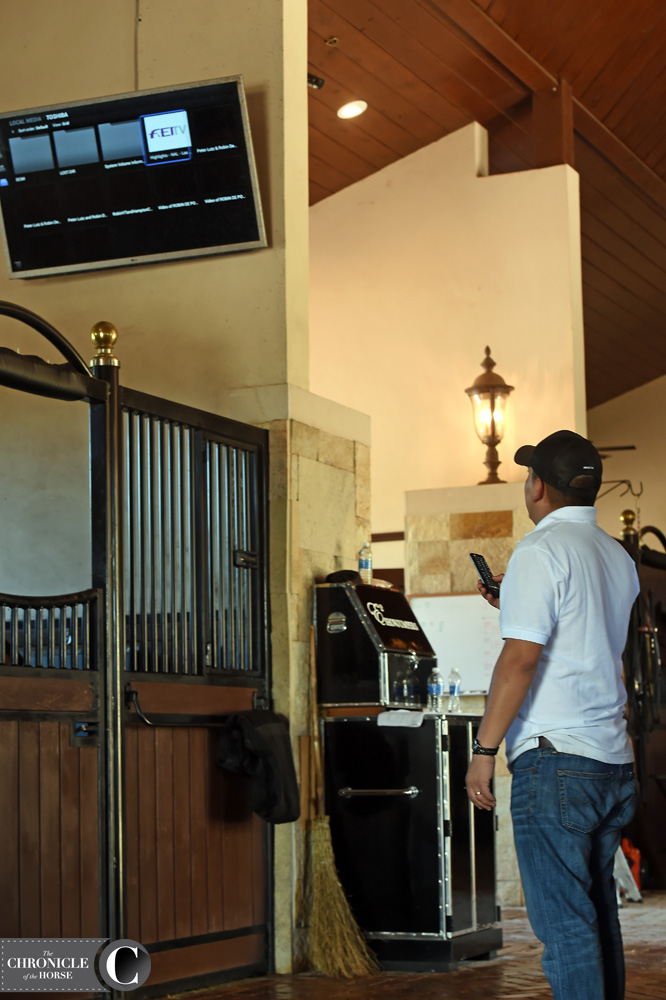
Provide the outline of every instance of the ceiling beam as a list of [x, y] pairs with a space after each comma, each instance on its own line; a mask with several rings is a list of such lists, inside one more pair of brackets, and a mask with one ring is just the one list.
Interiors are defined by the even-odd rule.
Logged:
[[557, 84], [557, 80], [526, 52], [508, 35], [479, 7], [471, 0], [420, 0], [421, 4], [444, 19], [459, 27], [490, 54], [522, 83], [534, 92]]
[[[535, 94], [558, 87], [558, 80], [534, 59], [472, 0], [420, 0], [421, 4], [439, 17], [451, 23], [467, 34]], [[663, 209], [666, 208], [666, 183], [642, 160], [620, 140], [577, 99], [572, 98], [574, 130], [606, 158], [612, 165]]]
[[557, 85], [535, 92], [532, 99], [532, 131], [534, 167], [538, 168], [564, 164], [574, 165], [574, 118], [571, 85], [566, 81], [560, 81]]
[[621, 173], [662, 209], [666, 210], [666, 183], [641, 160], [602, 123], [578, 101], [574, 100], [574, 130], [602, 155]]

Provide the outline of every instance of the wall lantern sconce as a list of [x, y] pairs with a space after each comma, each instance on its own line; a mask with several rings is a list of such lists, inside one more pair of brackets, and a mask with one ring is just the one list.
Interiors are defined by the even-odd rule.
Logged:
[[496, 448], [504, 436], [505, 411], [508, 398], [514, 387], [506, 384], [504, 379], [492, 371], [496, 364], [490, 355], [490, 348], [486, 346], [484, 359], [481, 365], [485, 371], [475, 379], [473, 384], [465, 390], [471, 401], [473, 409], [475, 430], [482, 443], [487, 446], [485, 464], [488, 471], [487, 478], [478, 485], [503, 483], [497, 474], [497, 468], [500, 462]]

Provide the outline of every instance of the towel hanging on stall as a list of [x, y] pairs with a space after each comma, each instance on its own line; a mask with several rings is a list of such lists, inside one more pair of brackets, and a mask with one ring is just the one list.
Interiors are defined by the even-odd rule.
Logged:
[[254, 812], [268, 822], [275, 824], [293, 822], [300, 817], [300, 798], [290, 740], [287, 728], [278, 715], [268, 710], [252, 710], [231, 715], [222, 727], [217, 752], [216, 762], [221, 768], [235, 772], [243, 772], [251, 777], [251, 805]]

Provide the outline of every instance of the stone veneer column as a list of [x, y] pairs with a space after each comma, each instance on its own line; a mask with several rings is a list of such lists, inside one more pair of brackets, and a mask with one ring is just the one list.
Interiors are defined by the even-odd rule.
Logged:
[[[313, 585], [334, 570], [356, 568], [360, 545], [370, 537], [370, 417], [293, 386], [276, 386], [263, 389], [238, 390], [229, 395], [228, 406], [234, 417], [269, 429], [269, 501], [272, 691], [275, 710], [288, 716], [296, 766], [300, 767], [299, 752], [300, 738], [308, 733], [309, 656]], [[304, 951], [302, 896], [304, 860], [304, 822], [275, 826], [274, 876], [276, 972], [287, 973], [298, 967]]]
[[[293, 419], [269, 424], [271, 460], [270, 516], [271, 554], [284, 553], [284, 562], [277, 557], [271, 567], [273, 692], [275, 709], [289, 716], [295, 760], [299, 769], [299, 737], [309, 734], [308, 714], [310, 631], [314, 583], [335, 570], [356, 568], [358, 550], [370, 534], [370, 449], [366, 443], [341, 437]], [[297, 968], [304, 955], [305, 933], [302, 899], [304, 867], [304, 815], [300, 824], [275, 828], [275, 867], [276, 958], [278, 971], [286, 971], [290, 958]]]
[[[493, 572], [503, 572], [516, 544], [532, 527], [525, 508], [522, 483], [417, 491], [406, 493], [405, 552], [405, 588], [408, 596], [475, 593], [477, 575], [469, 556], [470, 551], [482, 552]], [[495, 784], [497, 803], [498, 831], [496, 843], [498, 901], [504, 906], [523, 905], [524, 901], [515, 853], [509, 808], [511, 783], [503, 745], [497, 758]], [[486, 697], [462, 697], [463, 712], [481, 715], [485, 708]]]

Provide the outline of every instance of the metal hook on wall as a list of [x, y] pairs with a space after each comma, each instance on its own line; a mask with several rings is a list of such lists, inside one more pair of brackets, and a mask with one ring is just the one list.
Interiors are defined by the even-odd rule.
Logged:
[[621, 486], [626, 487], [619, 496], [624, 496], [629, 491], [635, 498], [639, 498], [643, 492], [643, 482], [640, 483], [638, 492], [635, 491], [630, 480], [626, 479], [622, 479], [620, 480], [607, 480], [602, 483], [602, 486], [608, 486], [610, 487], [597, 495], [597, 500], [602, 498]]

